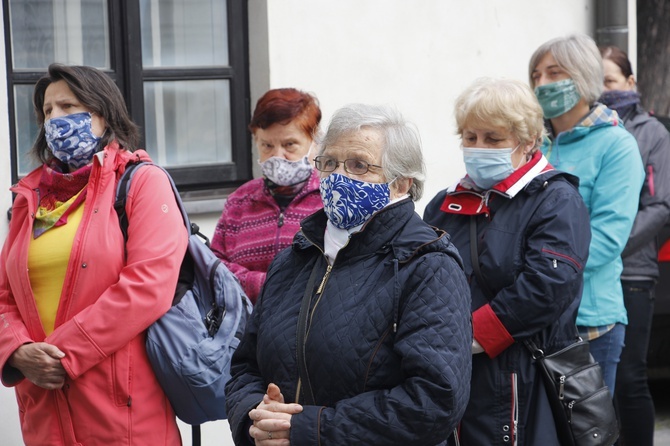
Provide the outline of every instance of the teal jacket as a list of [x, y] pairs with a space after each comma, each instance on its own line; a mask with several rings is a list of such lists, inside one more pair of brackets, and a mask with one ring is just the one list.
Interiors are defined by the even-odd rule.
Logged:
[[629, 236], [638, 208], [639, 198], [645, 175], [643, 165], [636, 141], [632, 135], [624, 129], [623, 124], [616, 113], [601, 104], [596, 104], [588, 115], [574, 127], [545, 141], [542, 151], [554, 167], [577, 176], [580, 180], [579, 191], [589, 212], [592, 236], [589, 249], [589, 255], [584, 271], [584, 288], [577, 318], [577, 326], [598, 327], [619, 322], [626, 324], [627, 318], [620, 281], [620, 277], [623, 267], [621, 255]]

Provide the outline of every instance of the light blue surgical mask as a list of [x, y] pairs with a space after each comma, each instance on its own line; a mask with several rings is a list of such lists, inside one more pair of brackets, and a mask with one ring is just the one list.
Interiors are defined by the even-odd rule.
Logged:
[[390, 190], [389, 183], [373, 183], [356, 180], [337, 173], [333, 173], [320, 180], [320, 192], [326, 214], [331, 223], [341, 229], [349, 229], [364, 223], [377, 211], [386, 206], [390, 201]]
[[60, 117], [50, 119], [44, 122], [45, 138], [47, 145], [55, 157], [72, 168], [79, 168], [88, 164], [97, 150], [101, 138], [94, 135], [92, 129], [92, 113], [82, 112]]
[[514, 148], [502, 148], [498, 149], [462, 147], [464, 161], [467, 173], [476, 186], [483, 190], [490, 189], [513, 173], [516, 169], [513, 165], [511, 156], [520, 146]]
[[565, 79], [552, 83], [536, 87], [534, 91], [537, 98], [543, 110], [544, 118], [551, 119], [560, 116], [564, 114], [576, 106], [581, 97], [573, 79]]

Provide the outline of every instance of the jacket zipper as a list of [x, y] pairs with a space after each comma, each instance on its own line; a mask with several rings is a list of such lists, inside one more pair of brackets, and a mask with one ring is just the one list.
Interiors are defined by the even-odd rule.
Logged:
[[[309, 332], [313, 315], [316, 308], [321, 299], [323, 290], [326, 284], [333, 266], [329, 264], [325, 273], [322, 278], [316, 293], [316, 296], [318, 296], [317, 300], [310, 314], [308, 323], [307, 332], [305, 336], [305, 342], [306, 342]], [[301, 393], [301, 388], [302, 384], [300, 376], [298, 376], [298, 381], [297, 381], [295, 397], [294, 401], [297, 402], [299, 401], [299, 397]], [[297, 347], [302, 349], [305, 345]]]

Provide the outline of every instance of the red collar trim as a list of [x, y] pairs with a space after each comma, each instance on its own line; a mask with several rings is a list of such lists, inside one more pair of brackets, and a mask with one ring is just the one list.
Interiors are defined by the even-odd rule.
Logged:
[[489, 214], [489, 202], [492, 192], [510, 199], [517, 194], [536, 177], [543, 173], [554, 169], [538, 149], [528, 163], [516, 170], [512, 174], [489, 190], [479, 192], [474, 188], [471, 180], [466, 176], [457, 184], [447, 189], [447, 195], [440, 208], [445, 213], [468, 215]]

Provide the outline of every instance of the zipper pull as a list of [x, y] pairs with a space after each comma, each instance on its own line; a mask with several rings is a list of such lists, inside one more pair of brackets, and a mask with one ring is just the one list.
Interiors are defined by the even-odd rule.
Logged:
[[564, 393], [565, 379], [566, 379], [565, 375], [561, 375], [559, 379], [559, 388], [558, 395], [560, 400], [563, 400], [564, 398]]
[[326, 273], [325, 273], [319, 286], [316, 294], [321, 294], [322, 292], [328, 277], [332, 268], [332, 265], [328, 265], [327, 268]]
[[556, 269], [558, 265], [557, 264], [557, 260], [555, 259], [552, 260], [553, 266], [553, 268]]
[[282, 212], [280, 212], [277, 224], [277, 225], [280, 229], [283, 225], [284, 223], [284, 213]]

